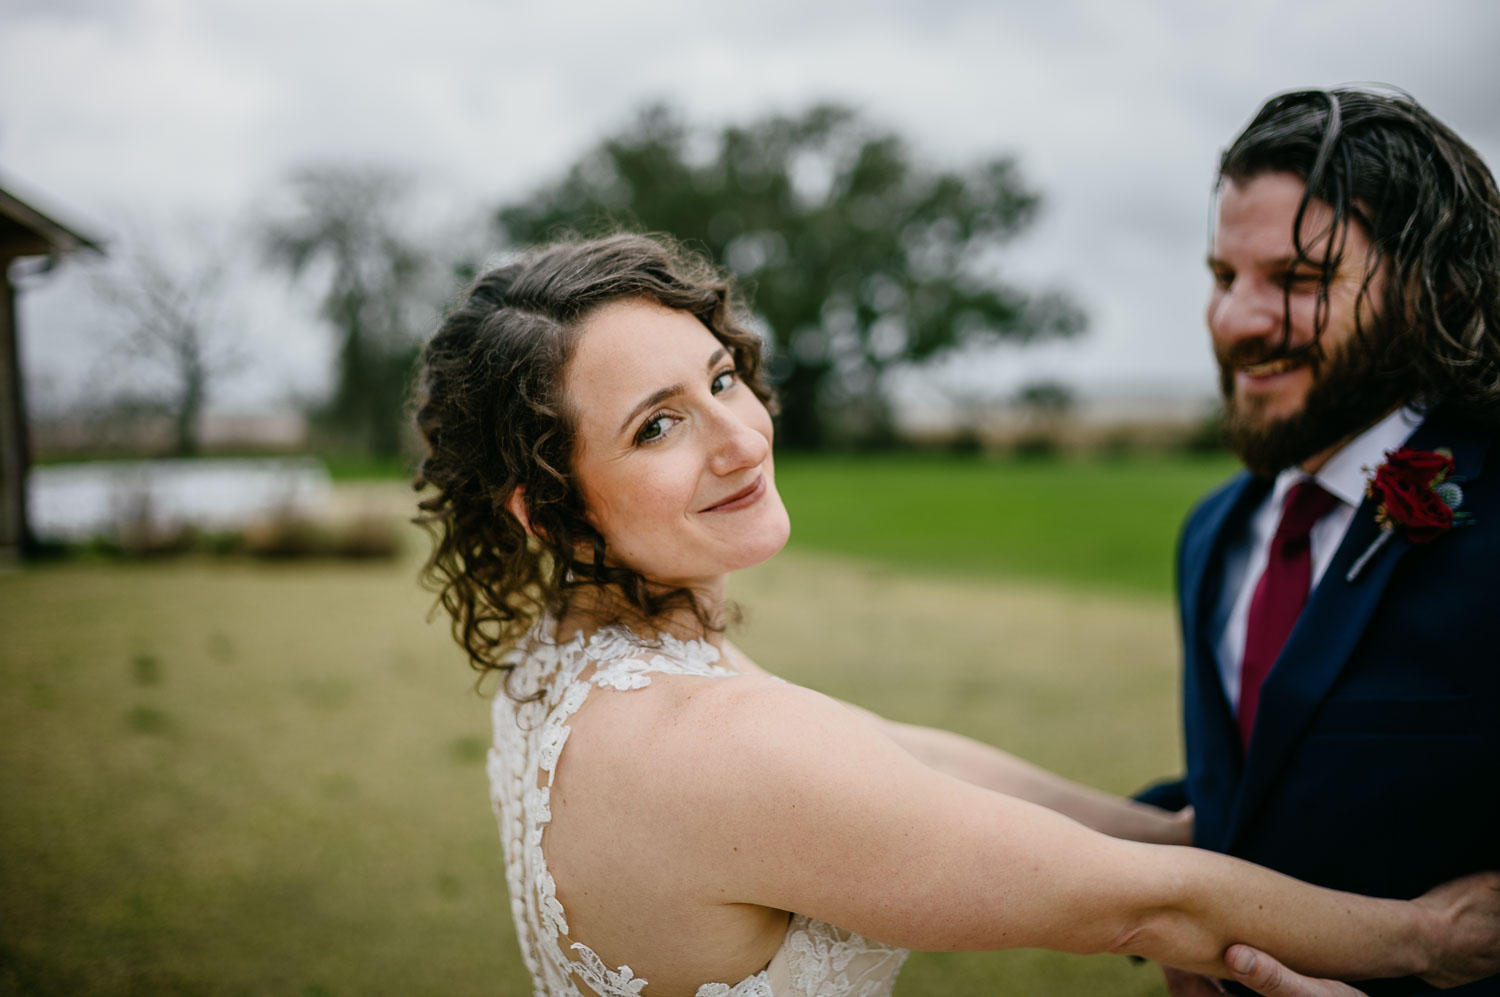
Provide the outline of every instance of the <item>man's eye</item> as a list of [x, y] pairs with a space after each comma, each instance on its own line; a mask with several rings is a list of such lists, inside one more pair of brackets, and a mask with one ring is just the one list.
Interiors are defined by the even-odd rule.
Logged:
[[732, 369], [727, 369], [717, 374], [711, 383], [711, 390], [715, 395], [733, 386], [738, 381], [737, 372]]
[[1212, 272], [1213, 281], [1218, 286], [1222, 288], [1227, 288], [1233, 283], [1234, 275], [1232, 272], [1216, 270]]

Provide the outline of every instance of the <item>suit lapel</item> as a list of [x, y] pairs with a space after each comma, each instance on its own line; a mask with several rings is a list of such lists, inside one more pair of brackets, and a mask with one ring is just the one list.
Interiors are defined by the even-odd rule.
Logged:
[[1253, 509], [1263, 500], [1271, 482], [1242, 474], [1210, 501], [1197, 528], [1185, 539], [1180, 558], [1184, 657], [1185, 740], [1188, 757], [1194, 760], [1189, 776], [1191, 797], [1197, 810], [1195, 841], [1203, 847], [1220, 848], [1227, 838], [1232, 805], [1241, 776], [1241, 756], [1236, 723], [1223, 688], [1217, 662], [1213, 619], [1222, 595], [1225, 547]]
[[[1359, 507], [1341, 545], [1309, 601], [1261, 691], [1258, 719], [1230, 823], [1228, 846], [1271, 787], [1357, 645], [1398, 564], [1412, 544], [1397, 532], [1364, 566], [1353, 582], [1346, 579], [1350, 569], [1381, 533], [1375, 521], [1375, 503], [1367, 498]], [[1457, 476], [1470, 480], [1479, 474], [1488, 443], [1484, 438], [1435, 413], [1425, 421], [1406, 446], [1427, 451], [1445, 446], [1453, 451]]]

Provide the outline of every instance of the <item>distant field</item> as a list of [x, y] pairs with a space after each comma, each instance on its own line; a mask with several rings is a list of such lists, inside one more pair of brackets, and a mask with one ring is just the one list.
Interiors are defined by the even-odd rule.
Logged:
[[1160, 594], [1170, 593], [1172, 554], [1180, 522], [1199, 496], [1236, 471], [1237, 464], [1227, 456], [1074, 461], [903, 456], [860, 457], [800, 456], [778, 458], [777, 480], [792, 517], [793, 547], [845, 553], [919, 571], [1034, 578], [1115, 590]]
[[354, 455], [323, 455], [323, 460], [335, 481], [410, 480], [413, 471], [412, 462], [405, 457], [365, 457]]

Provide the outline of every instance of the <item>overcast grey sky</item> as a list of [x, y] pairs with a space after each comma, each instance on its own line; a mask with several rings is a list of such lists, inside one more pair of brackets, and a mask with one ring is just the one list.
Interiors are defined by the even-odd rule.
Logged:
[[[905, 133], [922, 156], [953, 163], [1010, 151], [1047, 200], [1041, 222], [1017, 244], [1009, 264], [1029, 281], [1069, 288], [1090, 312], [1091, 332], [1077, 343], [1004, 353], [950, 377], [1008, 385], [1055, 376], [1088, 391], [1211, 391], [1212, 369], [1202, 322], [1207, 197], [1216, 154], [1269, 93], [1294, 87], [1380, 80], [1408, 89], [1500, 166], [1500, 5], [1487, 0], [1194, 2], [881, 0], [847, 3], [771, 0], [737, 7], [700, 2], [593, 0], [548, 4], [437, 0], [0, 0], [0, 183], [91, 234], [118, 239], [132, 221], [195, 218], [225, 231], [269, 202], [289, 168], [310, 163], [380, 163], [412, 171], [425, 185], [424, 221], [436, 229], [482, 213], [548, 178], [647, 99], [671, 100], [697, 122], [716, 123], [832, 98]], [[326, 380], [331, 338], [298, 311], [306, 305], [265, 282], [242, 290], [230, 323], [249, 362], [220, 400], [241, 409], [316, 391]], [[21, 301], [33, 398], [64, 397], [99, 371], [105, 316], [89, 300], [81, 262], [29, 284]]]

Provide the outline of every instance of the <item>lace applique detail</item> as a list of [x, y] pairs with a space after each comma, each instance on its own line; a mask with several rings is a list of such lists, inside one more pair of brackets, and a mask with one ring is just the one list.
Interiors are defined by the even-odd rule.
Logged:
[[[737, 673], [719, 664], [720, 652], [706, 641], [683, 641], [667, 636], [649, 644], [622, 628], [605, 628], [585, 640], [581, 635], [561, 644], [546, 638], [556, 627], [545, 617], [511, 657], [510, 696], [498, 693], [494, 702], [495, 739], [487, 760], [492, 802], [505, 848], [507, 883], [522, 956], [539, 995], [546, 997], [582, 997], [579, 982], [598, 997], [637, 997], [648, 984], [625, 964], [611, 970], [587, 944], [575, 941], [565, 950], [568, 922], [542, 849], [542, 833], [551, 819], [550, 790], [570, 730], [569, 722], [594, 687], [624, 692], [648, 687], [652, 674], [728, 677]], [[697, 989], [695, 997], [887, 997], [906, 953], [807, 918], [793, 916], [784, 945], [769, 967], [736, 984], [707, 983]]]
[[887, 997], [892, 991], [897, 972], [909, 953], [905, 950], [874, 943], [855, 933], [821, 922], [798, 916], [793, 918], [784, 945], [792, 993], [803, 997]]
[[776, 997], [764, 970], [745, 980], [731, 988], [727, 983], [712, 983], [701, 986], [695, 993], [695, 997]]
[[579, 953], [581, 961], [573, 964], [575, 973], [598, 994], [610, 997], [635, 997], [647, 984], [647, 979], [635, 977], [629, 966], [622, 965], [618, 970], [611, 971], [594, 952], [582, 943], [574, 943], [571, 948]]
[[[663, 637], [660, 652], [645, 658], [634, 656], [611, 657], [608, 661], [600, 663], [589, 681], [597, 686], [618, 691], [629, 691], [650, 685], [650, 674], [655, 672], [706, 677], [729, 677], [736, 674], [732, 669], [714, 664], [720, 657], [718, 650], [704, 641], [683, 642], [670, 637]], [[645, 648], [635, 645], [621, 650], [632, 650], [638, 654]]]

